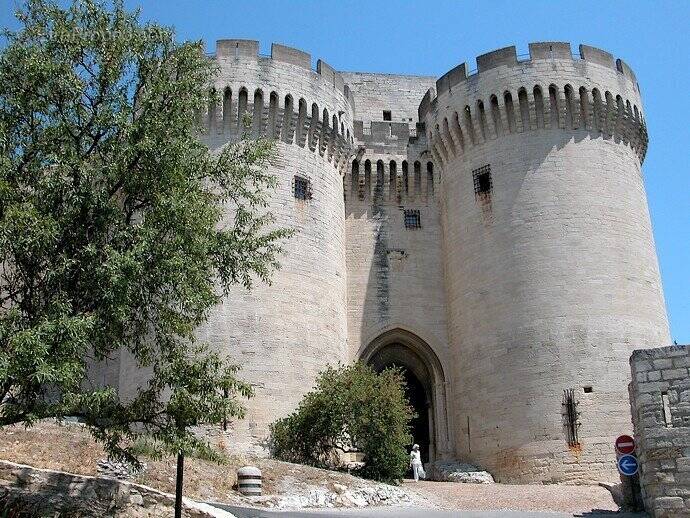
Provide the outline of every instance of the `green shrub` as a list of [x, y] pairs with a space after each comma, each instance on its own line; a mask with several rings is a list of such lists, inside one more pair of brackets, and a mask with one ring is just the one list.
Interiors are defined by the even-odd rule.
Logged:
[[387, 369], [378, 375], [370, 366], [360, 363], [349, 366], [329, 367], [318, 376], [314, 390], [306, 394], [295, 412], [271, 424], [271, 445], [274, 456], [282, 460], [328, 468], [339, 468], [339, 452], [360, 452], [363, 456], [364, 466], [356, 471], [362, 477], [388, 482], [397, 482], [403, 477], [408, 464], [408, 457], [405, 447], [411, 442], [410, 423], [414, 414], [405, 395], [405, 381], [398, 369]]

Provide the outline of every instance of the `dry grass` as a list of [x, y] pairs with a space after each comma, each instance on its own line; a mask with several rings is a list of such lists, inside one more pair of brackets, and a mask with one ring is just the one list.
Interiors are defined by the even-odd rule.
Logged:
[[[483, 485], [433, 482], [405, 483], [404, 488], [419, 497], [419, 502], [426, 501], [447, 509], [460, 510], [509, 509], [531, 511], [587, 512], [594, 509], [609, 510], [618, 509], [606, 488], [594, 486], [542, 485], [513, 485], [503, 484]], [[236, 469], [248, 464], [258, 466], [263, 472], [264, 495], [281, 495], [297, 491], [308, 486], [332, 487], [335, 482], [350, 487], [359, 485], [365, 482], [346, 474], [272, 460], [246, 456], [231, 455], [227, 464], [221, 465], [189, 457], [185, 462], [185, 495], [197, 500], [212, 500], [243, 505], [248, 503], [232, 488], [236, 481]], [[45, 468], [87, 475], [97, 475], [96, 462], [105, 457], [104, 451], [80, 425], [70, 424], [61, 426], [53, 422], [43, 422], [27, 430], [19, 426], [0, 429], [0, 459]], [[172, 457], [161, 461], [144, 460], [149, 467], [135, 481], [169, 493], [174, 493], [176, 459]]]
[[[364, 482], [347, 474], [268, 459], [229, 454], [227, 463], [221, 465], [208, 461], [192, 458], [185, 458], [184, 487], [185, 495], [196, 500], [208, 501], [243, 502], [242, 498], [233, 487], [236, 483], [236, 472], [238, 468], [249, 464], [259, 467], [263, 474], [263, 495], [278, 495], [286, 493], [296, 479], [300, 484], [332, 488], [334, 482], [350, 486]], [[23, 426], [14, 426], [0, 429], [0, 459], [47, 469], [53, 469], [82, 475], [97, 475], [97, 461], [106, 458], [104, 450], [80, 424], [60, 424], [46, 420], [26, 430]], [[134, 481], [168, 493], [175, 493], [176, 458], [170, 457], [159, 461], [144, 458], [148, 468]]]
[[0, 459], [47, 469], [59, 470], [82, 475], [97, 475], [96, 461], [105, 457], [102, 447], [93, 440], [88, 433], [78, 425], [60, 425], [49, 422], [44, 422], [26, 430], [25, 426], [17, 425], [0, 429]]

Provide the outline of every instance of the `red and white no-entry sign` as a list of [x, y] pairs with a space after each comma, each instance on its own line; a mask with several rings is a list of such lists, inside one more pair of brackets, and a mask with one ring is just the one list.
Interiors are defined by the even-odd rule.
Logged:
[[626, 435], [621, 435], [616, 439], [615, 444], [616, 451], [621, 454], [624, 455], [633, 453], [635, 449], [635, 442], [632, 436]]

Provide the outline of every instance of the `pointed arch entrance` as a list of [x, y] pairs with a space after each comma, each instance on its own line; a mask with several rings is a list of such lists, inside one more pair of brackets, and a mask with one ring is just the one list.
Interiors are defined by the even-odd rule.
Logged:
[[429, 462], [448, 457], [452, 450], [449, 443], [447, 404], [447, 383], [441, 362], [431, 347], [417, 335], [404, 329], [396, 328], [383, 333], [370, 342], [360, 354], [360, 360], [370, 365], [378, 372], [393, 366], [401, 368], [407, 384], [407, 394], [418, 417], [413, 420], [412, 429], [414, 441], [419, 444], [423, 462]]

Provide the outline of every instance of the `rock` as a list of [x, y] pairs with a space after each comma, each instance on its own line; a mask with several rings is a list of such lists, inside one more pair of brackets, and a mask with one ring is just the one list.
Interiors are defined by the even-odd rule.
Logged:
[[142, 494], [137, 491], [133, 489], [133, 490], [130, 491], [130, 495], [129, 502], [134, 505], [143, 506], [144, 504], [144, 500]]
[[429, 478], [432, 480], [465, 483], [493, 484], [495, 482], [491, 474], [474, 465], [455, 461], [439, 461], [429, 465]]
[[407, 503], [411, 501], [410, 496], [400, 488], [372, 482], [361, 482], [354, 486], [349, 487], [344, 484], [333, 482], [329, 484], [333, 490], [323, 487], [306, 487], [295, 484], [291, 488], [292, 494], [281, 496], [274, 496], [262, 502], [264, 506], [282, 509], [295, 508], [326, 507], [364, 507], [383, 504], [392, 505], [400, 503]]
[[126, 486], [122, 485], [117, 485], [113, 493], [113, 499], [110, 507], [113, 509], [122, 509], [126, 507], [129, 502], [129, 490]]
[[146, 468], [146, 464], [142, 463], [141, 469], [137, 469], [129, 464], [117, 461], [106, 459], [97, 460], [97, 470], [99, 475], [102, 476], [113, 478], [120, 480], [130, 480], [135, 478], [139, 474], [143, 472]]

